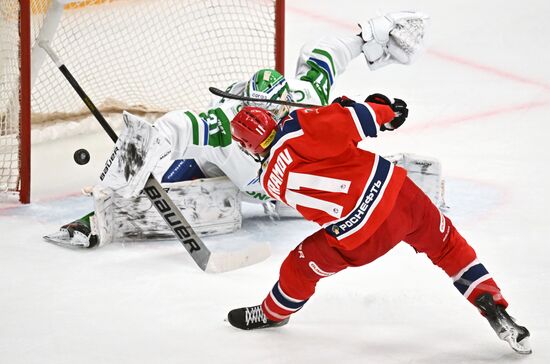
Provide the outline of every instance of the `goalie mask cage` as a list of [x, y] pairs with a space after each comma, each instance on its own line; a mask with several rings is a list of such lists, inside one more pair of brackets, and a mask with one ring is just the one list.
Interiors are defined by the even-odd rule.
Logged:
[[225, 87], [234, 82], [247, 79], [258, 69], [271, 67], [284, 74], [284, 0], [94, 0], [78, 1], [56, 0], [0, 0], [0, 198], [18, 195], [21, 202], [30, 202], [30, 128], [52, 120], [74, 120], [91, 115], [85, 105], [39, 45], [40, 42], [48, 42], [96, 105], [101, 112], [120, 112], [124, 110], [162, 113], [171, 110], [186, 108], [198, 111], [204, 110], [210, 101], [209, 86]]

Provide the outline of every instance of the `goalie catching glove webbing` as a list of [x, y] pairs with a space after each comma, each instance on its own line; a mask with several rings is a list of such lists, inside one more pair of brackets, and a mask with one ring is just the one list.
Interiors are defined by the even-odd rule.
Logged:
[[361, 31], [361, 36], [365, 42], [362, 47], [368, 65], [371, 70], [377, 69], [392, 63], [407, 64], [411, 64], [424, 47], [424, 38], [429, 17], [423, 13], [411, 11], [405, 11], [401, 12], [395, 12], [371, 19], [365, 22], [359, 24]]

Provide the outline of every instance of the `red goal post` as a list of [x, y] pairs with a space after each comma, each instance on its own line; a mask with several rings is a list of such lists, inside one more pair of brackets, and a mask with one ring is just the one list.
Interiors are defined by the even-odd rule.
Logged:
[[105, 113], [120, 113], [123, 109], [162, 113], [179, 108], [187, 108], [202, 111], [210, 101], [209, 86], [225, 87], [234, 82], [246, 79], [259, 68], [275, 68], [284, 74], [284, 0], [88, 0], [78, 1], [56, 0], [0, 0], [0, 199], [17, 196], [22, 203], [30, 202], [30, 169], [31, 131], [53, 120], [78, 120], [89, 115], [88, 110], [38, 44], [38, 40], [47, 41], [79, 81], [94, 103]]

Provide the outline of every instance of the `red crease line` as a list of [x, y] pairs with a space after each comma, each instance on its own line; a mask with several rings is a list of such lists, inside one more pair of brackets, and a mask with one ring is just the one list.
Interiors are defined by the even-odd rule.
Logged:
[[454, 124], [469, 122], [475, 120], [484, 119], [493, 117], [504, 114], [507, 114], [524, 110], [529, 110], [537, 108], [550, 106], [550, 100], [545, 101], [532, 102], [514, 105], [471, 114], [455, 116], [454, 117], [438, 119], [433, 121], [423, 123], [414, 127], [407, 129], [409, 132], [412, 131], [416, 132], [423, 129], [428, 129], [444, 127]]

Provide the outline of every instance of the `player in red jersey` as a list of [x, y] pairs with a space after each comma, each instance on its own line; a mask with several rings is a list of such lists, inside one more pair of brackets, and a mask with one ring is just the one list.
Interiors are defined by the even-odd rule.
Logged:
[[453, 280], [455, 286], [465, 298], [479, 309], [501, 339], [507, 341], [514, 350], [523, 354], [531, 354], [528, 329], [516, 324], [506, 312], [507, 303], [489, 272], [478, 259], [474, 250], [459, 233], [452, 223], [408, 177], [404, 169], [365, 149], [361, 141], [377, 136], [380, 131], [395, 130], [404, 123], [408, 115], [407, 103], [399, 99], [391, 100], [382, 94], [373, 94], [361, 104], [341, 96], [328, 106], [294, 111], [278, 125], [269, 112], [259, 108], [244, 107], [232, 121], [232, 136], [242, 147], [262, 161], [260, 179], [265, 191], [273, 197], [293, 207], [307, 219], [317, 223], [322, 227], [298, 245], [282, 263], [279, 279], [261, 305], [236, 309], [228, 313], [228, 321], [234, 326], [245, 330], [286, 325], [290, 316], [301, 308], [314, 293], [317, 282], [346, 268], [368, 264], [386, 253], [400, 242], [405, 241], [417, 251], [424, 253]]

